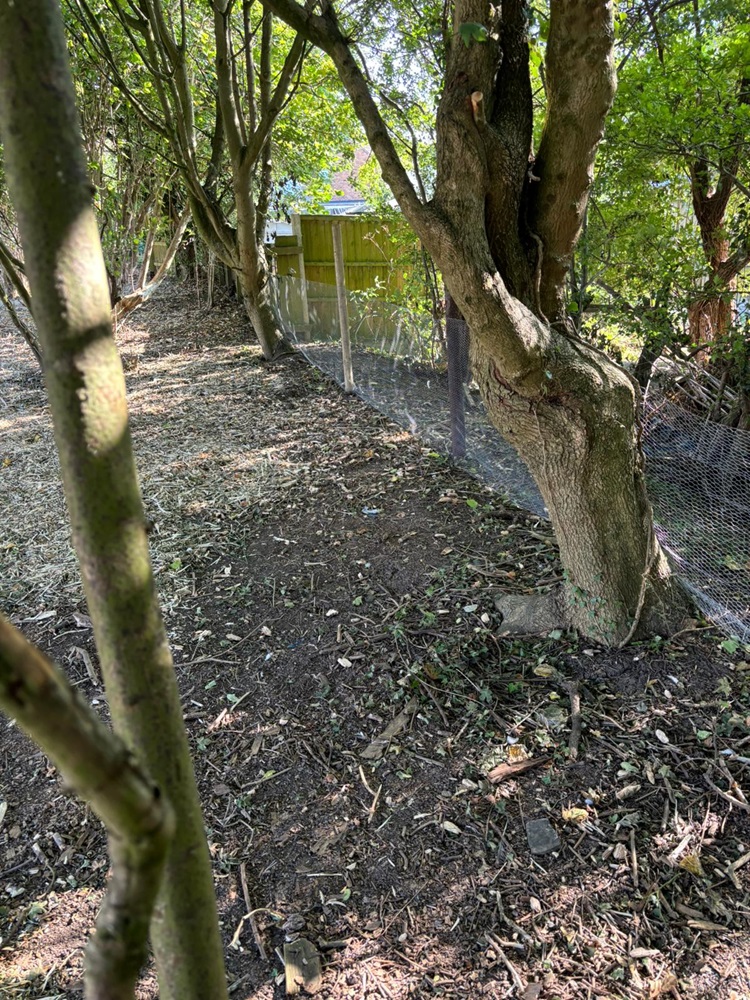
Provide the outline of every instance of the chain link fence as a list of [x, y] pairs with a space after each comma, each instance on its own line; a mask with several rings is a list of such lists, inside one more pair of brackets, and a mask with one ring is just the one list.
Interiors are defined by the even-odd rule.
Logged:
[[[456, 463], [521, 508], [546, 517], [545, 505], [524, 463], [492, 426], [468, 372], [466, 324], [449, 313], [445, 332], [429, 316], [414, 313], [367, 293], [346, 293], [355, 391], [360, 398], [421, 438], [436, 451], [453, 457]], [[648, 393], [644, 408], [644, 445], [649, 485], [660, 540], [702, 611], [725, 632], [747, 642], [750, 637], [750, 433], [706, 421], [675, 405], [659, 392]], [[336, 288], [286, 277], [277, 281], [278, 306], [285, 325], [308, 361], [342, 385], [344, 380]]]

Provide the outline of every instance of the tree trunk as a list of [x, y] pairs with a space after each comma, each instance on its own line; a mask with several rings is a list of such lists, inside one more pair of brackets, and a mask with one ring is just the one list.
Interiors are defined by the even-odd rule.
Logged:
[[[0, 269], [6, 275], [18, 296], [27, 310], [31, 313], [31, 297], [22, 277], [23, 262], [15, 258], [9, 247], [0, 238]], [[28, 345], [39, 365], [43, 368], [43, 360], [42, 349], [35, 331], [32, 327], [27, 324], [16, 309], [1, 279], [0, 281], [0, 301], [6, 309], [12, 321]]]
[[[478, 337], [474, 339], [473, 369], [493, 423], [515, 447], [533, 475], [547, 506], [565, 571], [565, 584], [560, 593], [551, 593], [547, 628], [572, 626], [590, 638], [615, 646], [639, 634], [668, 634], [681, 624], [687, 606], [655, 537], [638, 438], [640, 394], [633, 380], [607, 359], [582, 343], [566, 358], [551, 359], [549, 389], [542, 396], [524, 397], [511, 387]], [[513, 620], [517, 631], [541, 631], [533, 617], [525, 622]]]
[[690, 304], [688, 310], [688, 326], [690, 343], [696, 346], [705, 344], [707, 349], [693, 355], [698, 360], [710, 360], [710, 346], [726, 337], [730, 331], [734, 318], [732, 294], [737, 288], [736, 276], [723, 287], [718, 273], [714, 271], [707, 281], [705, 287], [707, 291]]
[[[688, 316], [690, 340], [694, 345], [711, 344], [725, 337], [729, 332], [734, 319], [733, 294], [737, 286], [737, 277], [750, 261], [750, 250], [745, 239], [735, 248], [731, 248], [726, 229], [726, 215], [736, 182], [735, 176], [739, 167], [745, 140], [743, 136], [738, 138], [737, 146], [726, 160], [722, 157], [717, 168], [711, 168], [708, 158], [701, 155], [690, 165], [691, 190], [694, 215], [700, 231], [702, 246], [709, 273], [702, 292], [689, 307]], [[741, 80], [738, 102], [746, 106], [750, 101], [750, 87], [747, 80]], [[695, 356], [706, 361], [710, 359], [710, 351], [704, 351]]]
[[112, 335], [107, 280], [92, 206], [59, 7], [55, 0], [28, 0], [23, 6], [0, 4], [0, 121], [9, 191], [17, 213], [34, 304], [34, 314], [45, 357], [45, 373], [73, 539], [100, 658], [114, 728], [157, 781], [175, 812], [176, 828], [151, 928], [162, 1000], [225, 1000], [227, 994], [209, 855], [168, 642], [158, 606], [128, 424], [124, 377]]
[[243, 273], [240, 277], [240, 282], [245, 310], [251, 322], [265, 359], [270, 360], [286, 352], [287, 348], [272, 299], [270, 286], [267, 281], [259, 282], [254, 291], [252, 284]]
[[[174, 234], [166, 251], [164, 259], [151, 280], [146, 282], [129, 294], [121, 298], [112, 311], [112, 320], [116, 324], [122, 321], [127, 315], [145, 302], [160, 285], [169, 272], [177, 254], [190, 218], [190, 209], [186, 207], [180, 217]], [[146, 257], [144, 257], [144, 265], [142, 269], [141, 280], [147, 272]], [[152, 246], [146, 249], [149, 258], [151, 256]]]
[[11, 320], [27, 344], [40, 367], [43, 367], [43, 358], [41, 346], [34, 330], [22, 319], [1, 282], [0, 283], [0, 301], [7, 311]]
[[282, 348], [284, 339], [272, 298], [264, 250], [256, 238], [256, 220], [254, 206], [249, 192], [235, 192], [235, 201], [238, 210], [237, 223], [237, 249], [239, 260], [238, 276], [245, 310], [251, 322], [265, 359], [272, 360]]
[[[710, 271], [702, 292], [688, 307], [688, 325], [690, 341], [693, 345], [711, 345], [725, 338], [729, 333], [734, 320], [733, 294], [737, 287], [737, 273], [732, 266], [728, 241], [722, 237], [724, 217], [714, 218], [715, 214], [704, 209], [700, 215], [696, 199], [693, 199]], [[710, 348], [695, 355], [698, 360], [710, 360]]]
[[434, 199], [425, 203], [414, 188], [385, 127], [369, 84], [329, 2], [319, 16], [293, 0], [263, 0], [266, 5], [330, 55], [363, 124], [384, 176], [406, 217], [444, 275], [446, 286], [469, 325], [474, 370], [492, 421], [524, 458], [544, 497], [558, 537], [566, 577], [562, 593], [534, 603], [536, 621], [517, 622], [538, 632], [565, 623], [606, 644], [622, 644], [634, 635], [657, 630], [664, 635], [682, 621], [686, 603], [656, 539], [644, 482], [636, 383], [604, 355], [578, 340], [565, 308], [566, 276], [583, 223], [595, 156], [615, 90], [612, 5], [604, 0], [551, 0], [545, 70], [547, 109], [538, 155], [532, 156], [532, 93], [529, 74], [528, 11], [523, 0], [504, 0], [503, 5], [488, 5], [485, 0], [455, 0], [443, 91], [437, 114], [437, 168]]
[[97, 921], [97, 929], [86, 944], [85, 979], [87, 1000], [132, 1000], [142, 965], [147, 957], [148, 930], [174, 826], [173, 813], [151, 778], [141, 770], [120, 738], [111, 732], [62, 672], [0, 615], [0, 705], [49, 756], [67, 786], [87, 802], [107, 827], [112, 873]]

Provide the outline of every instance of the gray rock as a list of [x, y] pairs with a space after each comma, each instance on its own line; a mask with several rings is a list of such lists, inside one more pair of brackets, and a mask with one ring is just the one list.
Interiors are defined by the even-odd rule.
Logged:
[[517, 635], [546, 633], [554, 629], [566, 627], [566, 617], [560, 602], [559, 593], [555, 588], [546, 592], [527, 595], [503, 594], [495, 599], [496, 609], [503, 615], [502, 632]]
[[526, 821], [527, 840], [532, 854], [539, 855], [547, 854], [561, 849], [561, 842], [558, 834], [547, 819], [543, 818]]

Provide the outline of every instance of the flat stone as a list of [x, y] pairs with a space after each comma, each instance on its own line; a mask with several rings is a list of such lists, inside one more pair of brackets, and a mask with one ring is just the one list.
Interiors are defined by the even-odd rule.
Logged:
[[558, 834], [547, 819], [542, 818], [527, 821], [526, 826], [527, 840], [532, 854], [544, 855], [561, 849], [561, 842]]

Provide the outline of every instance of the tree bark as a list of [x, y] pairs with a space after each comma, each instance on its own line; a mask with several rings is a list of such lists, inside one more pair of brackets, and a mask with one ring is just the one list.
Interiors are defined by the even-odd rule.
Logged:
[[29, 0], [22, 6], [0, 5], [0, 120], [9, 190], [16, 211], [34, 303], [34, 314], [45, 357], [45, 373], [73, 538], [95, 635], [114, 727], [159, 783], [175, 811], [176, 829], [151, 930], [162, 1000], [222, 1000], [227, 994], [208, 850], [168, 642], [158, 606], [128, 424], [124, 378], [112, 335], [106, 278], [82, 148], [59, 8], [53, 0]]
[[[565, 310], [565, 278], [584, 218], [595, 154], [615, 91], [612, 6], [607, 0], [551, 0], [546, 72], [549, 101], [538, 157], [532, 158], [526, 10], [515, 0], [496, 7], [479, 0], [456, 0], [443, 89], [437, 115], [437, 171], [434, 199], [424, 203], [413, 187], [330, 3], [319, 16], [292, 0], [263, 0], [266, 5], [330, 55], [363, 124], [384, 176], [407, 218], [444, 275], [446, 286], [470, 327], [473, 370], [493, 422], [524, 458], [546, 501], [560, 545], [566, 580], [562, 593], [549, 598], [560, 621], [603, 643], [618, 644], [655, 629], [665, 634], [682, 622], [686, 601], [656, 540], [643, 478], [638, 385], [604, 355], [578, 340]], [[484, 41], [464, 42], [461, 25], [484, 26]]]
[[174, 828], [173, 812], [152, 781], [134, 761], [123, 741], [109, 730], [68, 681], [62, 672], [0, 615], [0, 706], [48, 755], [70, 789], [87, 802], [107, 827], [112, 871], [105, 899], [98, 917], [96, 933], [87, 941], [85, 963], [85, 993], [88, 1000], [132, 1000], [138, 975], [146, 959], [149, 926]]
[[[151, 281], [145, 281], [131, 293], [121, 298], [112, 310], [112, 320], [115, 325], [122, 321], [126, 316], [145, 302], [157, 289], [169, 272], [179, 249], [181, 242], [190, 219], [190, 209], [186, 208], [179, 219], [177, 227], [168, 247], [163, 261]], [[142, 279], [147, 273], [147, 261], [144, 255], [144, 266], [142, 270]], [[151, 247], [147, 248], [148, 258], [151, 254]]]
[[[691, 342], [696, 345], [712, 343], [725, 337], [729, 332], [735, 317], [733, 294], [736, 290], [738, 276], [750, 262], [750, 241], [746, 238], [737, 246], [731, 247], [726, 230], [726, 217], [730, 200], [738, 184], [736, 176], [742, 159], [746, 154], [747, 131], [741, 129], [728, 149], [723, 151], [716, 166], [712, 166], [704, 150], [690, 165], [691, 192], [694, 214], [700, 230], [702, 246], [709, 272], [702, 292], [691, 304], [688, 311], [688, 322]], [[750, 78], [741, 73], [737, 87], [737, 106], [746, 109], [750, 104]], [[710, 351], [703, 351], [697, 356], [709, 361]]]

